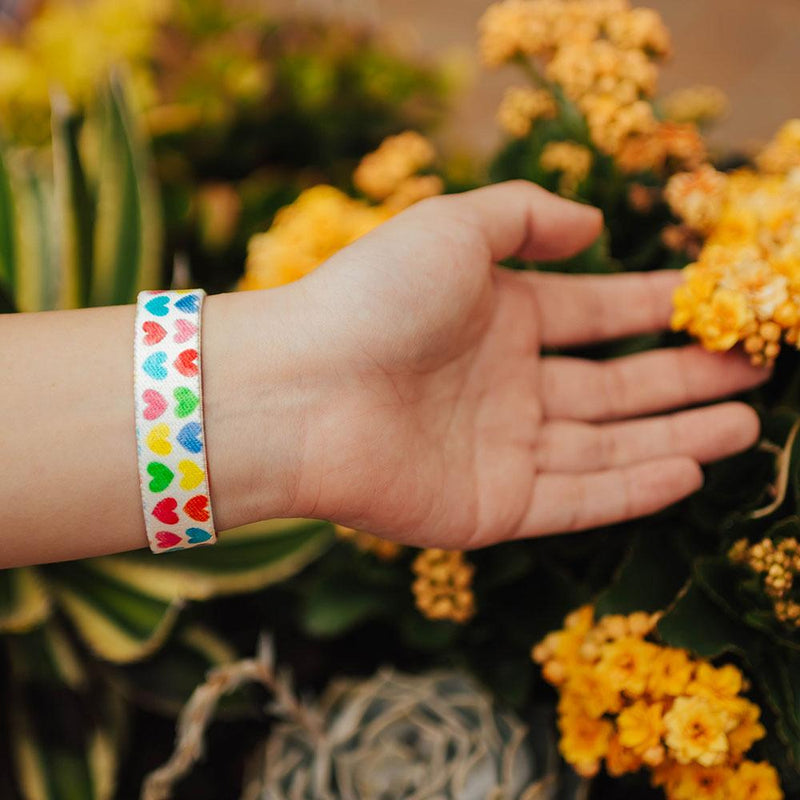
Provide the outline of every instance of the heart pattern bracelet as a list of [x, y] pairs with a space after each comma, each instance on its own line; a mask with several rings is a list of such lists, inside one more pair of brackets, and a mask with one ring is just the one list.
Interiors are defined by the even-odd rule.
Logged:
[[135, 331], [134, 359], [135, 416], [140, 484], [145, 523], [150, 548], [156, 554], [215, 543], [216, 539], [211, 509], [203, 418], [201, 356], [201, 314], [205, 293], [201, 290], [183, 291], [144, 291], [138, 297]]

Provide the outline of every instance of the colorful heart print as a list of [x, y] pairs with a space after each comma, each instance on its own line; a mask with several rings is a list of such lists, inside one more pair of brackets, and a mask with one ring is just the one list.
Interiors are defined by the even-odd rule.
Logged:
[[167, 402], [163, 395], [157, 391], [152, 389], [148, 389], [143, 392], [142, 397], [145, 404], [143, 415], [146, 420], [151, 421], [159, 418], [167, 408]]
[[168, 371], [164, 365], [167, 358], [166, 352], [162, 351], [157, 351], [149, 356], [144, 362], [143, 369], [149, 376], [156, 380], [162, 380], [167, 377]]
[[181, 352], [174, 362], [175, 368], [183, 375], [187, 377], [193, 377], [197, 375], [199, 370], [198, 365], [195, 363], [198, 356], [198, 351], [192, 347]]
[[181, 488], [185, 490], [190, 491], [194, 489], [202, 483], [205, 478], [205, 471], [192, 461], [184, 459], [180, 461], [178, 467], [183, 477], [180, 482]]
[[152, 515], [161, 522], [168, 525], [173, 525], [179, 523], [179, 516], [175, 511], [177, 507], [177, 501], [171, 497], [163, 499], [157, 503], [152, 512]]
[[167, 333], [166, 329], [162, 327], [159, 323], [152, 321], [147, 321], [143, 323], [142, 328], [145, 334], [143, 341], [145, 345], [151, 346], [159, 343], [163, 340]]
[[207, 542], [212, 538], [209, 532], [199, 528], [191, 527], [186, 530], [188, 544], [201, 544]]
[[184, 505], [183, 509], [189, 517], [196, 521], [203, 522], [207, 521], [210, 515], [207, 509], [208, 503], [208, 497], [204, 495], [198, 495], [189, 499]]
[[202, 306], [204, 294], [200, 289], [174, 292], [142, 292], [139, 296], [134, 340], [136, 416], [140, 484], [148, 538], [152, 551], [160, 553], [213, 543], [215, 538], [206, 463], [202, 415], [202, 397], [199, 312]]
[[164, 456], [169, 455], [172, 451], [172, 445], [169, 440], [170, 432], [169, 426], [164, 423], [159, 423], [153, 427], [147, 436], [146, 442], [149, 449], [157, 455]]
[[187, 387], [178, 387], [174, 389], [174, 397], [177, 402], [175, 413], [177, 417], [184, 418], [193, 413], [199, 404], [199, 397]]
[[158, 547], [163, 549], [170, 548], [174, 548], [182, 542], [181, 537], [174, 533], [169, 531], [157, 531], [155, 536]]
[[150, 490], [155, 493], [159, 493], [168, 488], [175, 476], [172, 470], [164, 464], [157, 462], [150, 462], [147, 467], [147, 472], [152, 478], [149, 484]]
[[165, 294], [161, 294], [154, 297], [146, 303], [145, 307], [148, 312], [158, 317], [165, 317], [169, 312], [169, 296]]
[[186, 424], [179, 432], [177, 436], [177, 440], [183, 448], [192, 453], [196, 454], [202, 452], [203, 446], [200, 437], [202, 430], [201, 425], [197, 422], [192, 421]]
[[198, 330], [196, 325], [185, 319], [180, 318], [175, 321], [175, 328], [176, 332], [173, 340], [180, 345], [190, 340]]
[[187, 294], [178, 300], [174, 304], [176, 308], [186, 313], [196, 313], [199, 307], [199, 300], [196, 294]]

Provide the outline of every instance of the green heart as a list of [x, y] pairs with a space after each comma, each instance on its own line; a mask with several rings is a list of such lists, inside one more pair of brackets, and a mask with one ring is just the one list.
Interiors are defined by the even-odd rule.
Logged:
[[174, 396], [178, 404], [175, 411], [176, 415], [180, 418], [184, 418], [191, 414], [197, 408], [199, 401], [198, 396], [189, 389], [184, 387], [179, 387], [174, 390]]
[[166, 466], [158, 462], [150, 462], [147, 467], [147, 472], [154, 478], [149, 482], [149, 487], [152, 492], [161, 492], [169, 486], [174, 477], [174, 473]]

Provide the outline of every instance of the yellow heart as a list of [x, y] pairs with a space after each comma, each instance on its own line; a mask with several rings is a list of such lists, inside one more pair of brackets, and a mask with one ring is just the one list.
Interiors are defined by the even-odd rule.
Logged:
[[181, 487], [186, 490], [191, 490], [200, 485], [205, 477], [204, 471], [191, 461], [187, 460], [182, 460], [178, 465], [183, 477], [180, 483]]
[[172, 451], [172, 446], [168, 439], [170, 432], [168, 425], [163, 422], [154, 426], [151, 430], [146, 439], [147, 445], [152, 452], [158, 455], [169, 455]]

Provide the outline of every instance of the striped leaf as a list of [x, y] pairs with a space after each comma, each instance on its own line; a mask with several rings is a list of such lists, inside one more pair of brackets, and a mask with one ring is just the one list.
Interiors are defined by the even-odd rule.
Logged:
[[110, 800], [115, 790], [119, 744], [124, 722], [124, 712], [119, 697], [106, 687], [97, 687], [90, 684], [66, 638], [51, 624], [35, 633], [8, 639], [13, 690], [9, 699], [6, 722], [10, 737], [17, 783], [25, 800]]
[[195, 549], [157, 556], [145, 550], [114, 556], [92, 559], [92, 568], [141, 592], [166, 602], [182, 599], [203, 600], [216, 596], [255, 591], [293, 576], [325, 551], [334, 540], [333, 528], [329, 523], [305, 520], [275, 520], [247, 526], [223, 533], [215, 547]]
[[12, 295], [15, 283], [16, 265], [15, 216], [11, 180], [8, 168], [8, 153], [4, 143], [0, 138], [0, 286], [6, 295]]
[[27, 632], [39, 626], [50, 616], [51, 604], [40, 571], [29, 568], [0, 570], [0, 634]]
[[60, 254], [65, 282], [62, 306], [70, 308], [86, 307], [89, 303], [93, 269], [94, 201], [82, 163], [79, 148], [79, 137], [82, 126], [82, 118], [71, 111], [67, 97], [55, 94], [52, 105], [52, 138], [55, 202], [61, 225]]
[[149, 155], [128, 104], [122, 82], [115, 78], [110, 84], [102, 105], [101, 128], [101, 151], [97, 177], [98, 194], [94, 238], [94, 280], [91, 293], [91, 304], [96, 306], [124, 304], [133, 301], [139, 290], [158, 288], [160, 284], [160, 261], [161, 239], [160, 204], [157, 189], [151, 176]]
[[60, 308], [64, 288], [64, 284], [61, 268], [59, 240], [60, 226], [55, 210], [52, 180], [49, 174], [49, 167], [43, 166], [43, 153], [26, 152], [17, 154], [8, 164], [14, 200], [16, 254], [15, 299], [18, 310], [28, 312]]

